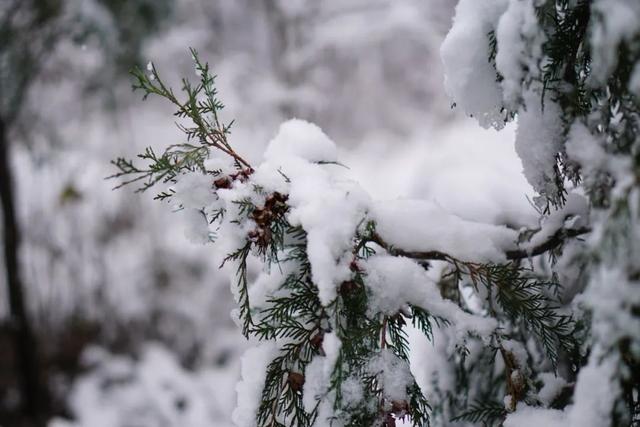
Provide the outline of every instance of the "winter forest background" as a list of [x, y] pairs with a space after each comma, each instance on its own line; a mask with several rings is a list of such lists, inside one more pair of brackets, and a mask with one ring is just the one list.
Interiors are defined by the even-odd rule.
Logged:
[[[235, 122], [228, 140], [251, 165], [272, 162], [289, 138], [324, 139], [298, 122], [281, 123], [294, 117], [314, 123], [336, 144], [339, 163], [380, 210], [398, 200], [428, 201], [407, 218], [417, 226], [434, 230], [424, 238], [442, 238], [455, 259], [491, 261], [510, 235], [525, 246], [587, 229], [599, 230], [595, 238], [574, 239], [561, 250], [523, 261], [538, 276], [563, 285], [551, 330], [571, 314], [578, 347], [564, 347], [562, 331], [549, 340], [563, 349], [549, 357], [529, 338], [526, 312], [499, 332], [485, 333], [504, 308], [483, 307], [483, 298], [493, 298], [479, 290], [475, 278], [486, 274], [478, 264], [455, 265], [455, 277], [440, 260], [424, 265], [425, 277], [438, 284], [444, 305], [435, 307], [431, 340], [414, 327], [406, 326], [411, 374], [395, 362], [378, 361], [395, 379], [412, 375], [430, 406], [431, 425], [588, 426], [638, 425], [640, 228], [637, 204], [640, 170], [635, 94], [607, 109], [615, 112], [609, 121], [573, 109], [569, 95], [537, 113], [540, 91], [536, 87], [543, 43], [526, 7], [543, 7], [544, 1], [462, 0], [451, 31], [457, 0], [180, 0], [5, 0], [0, 6], [0, 130], [5, 162], [1, 188], [6, 206], [10, 170], [20, 243], [17, 253], [24, 301], [33, 337], [26, 342], [16, 338], [15, 300], [5, 274], [0, 275], [0, 427], [44, 425], [59, 427], [252, 426], [256, 413], [270, 350], [258, 350], [242, 336], [232, 275], [218, 268], [225, 253], [207, 242], [209, 233], [189, 206], [203, 199], [198, 182], [177, 178], [175, 200], [154, 200], [155, 192], [134, 193], [134, 185], [112, 191], [121, 181], [104, 179], [117, 172], [111, 160], [134, 157], [150, 146], [159, 152], [184, 140], [169, 102], [131, 90], [133, 66], [152, 76], [156, 69], [177, 90], [182, 76], [198, 81], [203, 72], [194, 67], [190, 46], [210, 65], [224, 108], [221, 119]], [[592, 45], [637, 60], [640, 41], [640, 9], [634, 0], [599, 0], [593, 15], [608, 24], [594, 27]], [[615, 241], [616, 268], [588, 269], [609, 263], [607, 256], [596, 254], [617, 199], [627, 201], [630, 218]], [[373, 277], [385, 276], [414, 303], [415, 292], [393, 280], [412, 281], [413, 264], [391, 268], [390, 261], [378, 256], [361, 262]], [[605, 135], [615, 126], [620, 140], [632, 140], [609, 157], [574, 141]], [[388, 307], [399, 296], [371, 285], [385, 322], [410, 322], [406, 307]], [[376, 425], [413, 425], [405, 407], [389, 397], [385, 415]], [[610, 55], [583, 61], [603, 81], [620, 71]], [[251, 297], [264, 302], [274, 285], [251, 264], [250, 276], [268, 290], [254, 289]], [[560, 16], [568, 21], [589, 2], [558, 0]], [[623, 85], [640, 92], [640, 70], [631, 59]], [[563, 142], [538, 150], [527, 150], [562, 126]], [[319, 227], [351, 214], [348, 207], [320, 213]], [[312, 382], [329, 381], [311, 362], [304, 393]], [[616, 90], [614, 85], [592, 95], [600, 102]], [[326, 327], [322, 353], [331, 353], [330, 327]], [[587, 203], [603, 210], [588, 224]], [[610, 326], [592, 331], [587, 325], [594, 318]], [[582, 366], [590, 376], [581, 387], [576, 377]], [[554, 291], [535, 287], [543, 304]], [[27, 366], [36, 389], [23, 388]], [[568, 119], [581, 115], [587, 118], [582, 129]], [[328, 425], [320, 404], [316, 426]], [[618, 284], [607, 289], [591, 283], [594, 279]], [[456, 299], [463, 309], [450, 310], [444, 303]], [[296, 377], [289, 372], [288, 387], [296, 392]], [[544, 90], [570, 93], [551, 82]], [[377, 378], [390, 391], [397, 381]], [[378, 246], [395, 255], [394, 248], [377, 240]], [[620, 342], [601, 344], [608, 333]], [[383, 214], [378, 214], [379, 233], [384, 234]], [[495, 374], [486, 385], [480, 371]], [[334, 425], [364, 425], [352, 422], [336, 419]], [[484, 345], [495, 349], [488, 357], [480, 348]], [[3, 238], [9, 226], [3, 211]], [[592, 301], [607, 300], [605, 310]], [[290, 414], [279, 421], [292, 426]], [[587, 389], [602, 388], [602, 396]], [[579, 165], [587, 178], [581, 183]]]

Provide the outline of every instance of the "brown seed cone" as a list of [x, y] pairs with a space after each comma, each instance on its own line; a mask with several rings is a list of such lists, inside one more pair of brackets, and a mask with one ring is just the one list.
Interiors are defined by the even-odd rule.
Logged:
[[296, 372], [290, 371], [288, 375], [288, 380], [287, 378], [288, 383], [292, 390], [298, 392], [302, 390], [305, 380], [304, 375]]
[[231, 188], [231, 182], [228, 177], [223, 177], [216, 179], [213, 183], [216, 189], [227, 189]]

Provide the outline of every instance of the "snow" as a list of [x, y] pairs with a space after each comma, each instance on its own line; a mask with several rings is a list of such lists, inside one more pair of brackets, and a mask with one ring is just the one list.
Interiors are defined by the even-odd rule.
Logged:
[[[417, 251], [421, 252], [438, 251], [463, 261], [485, 262], [492, 261], [497, 262], [505, 260], [504, 251], [512, 247], [517, 239], [517, 233], [505, 227], [465, 220], [446, 211], [436, 204], [425, 200], [397, 200], [390, 202], [378, 202], [373, 205], [371, 217], [376, 223], [376, 230], [385, 241], [395, 247], [408, 251]], [[483, 242], [480, 246], [469, 242]]]
[[[258, 168], [249, 182], [212, 195], [211, 176], [195, 173], [179, 177], [174, 189], [180, 212], [171, 219], [144, 215], [145, 228], [122, 239], [111, 229], [128, 222], [114, 213], [135, 204], [92, 186], [107, 174], [67, 153], [62, 158], [70, 171], [63, 179], [77, 180], [90, 208], [80, 215], [67, 207], [44, 213], [53, 218], [47, 234], [65, 263], [83, 268], [77, 272], [47, 275], [46, 258], [32, 248], [30, 282], [47, 284], [42, 299], [52, 305], [65, 300], [63, 282], [79, 283], [88, 296], [104, 280], [105, 306], [114, 306], [114, 317], [154, 318], [158, 307], [175, 315], [152, 323], [179, 342], [195, 341], [207, 347], [210, 359], [218, 353], [218, 319], [227, 317], [228, 303], [221, 293], [228, 281], [208, 269], [242, 242], [253, 222], [209, 227], [201, 214], [223, 206], [234, 219], [233, 201], [246, 196], [258, 205], [265, 201], [251, 192], [253, 183], [290, 195], [290, 221], [307, 229], [313, 279], [319, 286], [323, 305], [335, 299], [337, 285], [352, 275], [348, 268], [354, 232], [362, 219], [374, 219], [384, 240], [403, 250], [441, 251], [464, 261], [503, 262], [505, 249], [514, 249], [519, 227], [541, 228], [522, 248], [531, 249], [562, 228], [587, 226], [589, 206], [580, 189], [568, 195], [567, 204], [537, 224], [537, 215], [523, 197], [533, 193], [521, 175], [513, 145], [513, 125], [500, 134], [473, 132], [465, 121], [437, 116], [415, 102], [389, 95], [403, 88], [418, 100], [438, 99], [439, 93], [415, 90], [442, 76], [414, 58], [425, 57], [433, 29], [425, 29], [418, 8], [407, 1], [377, 4], [365, 13], [340, 13], [344, 6], [338, 0], [313, 23], [299, 1], [282, 4], [287, 15], [305, 17], [305, 30], [291, 49], [273, 63], [312, 71], [300, 74], [303, 83], [295, 87], [270, 74], [260, 54], [252, 57], [255, 37], [216, 37], [217, 41], [233, 44], [233, 54], [221, 54], [215, 69], [221, 74], [224, 98], [241, 126], [234, 129], [234, 145]], [[532, 0], [461, 0], [453, 28], [442, 49], [447, 91], [462, 111], [474, 115], [483, 126], [503, 127], [505, 106], [511, 108], [523, 100], [528, 108], [518, 111], [517, 149], [527, 179], [540, 194], [553, 192], [555, 154], [563, 149], [555, 135], [560, 133], [558, 107], [549, 100], [540, 108], [538, 87], [522, 91], [523, 68], [537, 60], [541, 41], [533, 30]], [[229, 425], [235, 368], [185, 370], [174, 356], [185, 349], [156, 347], [143, 352], [139, 360], [129, 357], [97, 356], [92, 370], [78, 378], [70, 397], [78, 425], [116, 425], [133, 420], [157, 426], [154, 413], [169, 425]], [[452, 321], [452, 328], [435, 331], [436, 345], [412, 341], [412, 367], [426, 377], [420, 384], [436, 398], [431, 373], [441, 391], [454, 390], [455, 375], [451, 372], [456, 344], [470, 331], [486, 337], [498, 326], [489, 319], [469, 314], [441, 296], [437, 285], [439, 265], [428, 271], [410, 259], [385, 255], [381, 252], [363, 263], [371, 296], [371, 311], [393, 315], [412, 302]], [[577, 380], [576, 405], [562, 412], [523, 405], [507, 417], [506, 426], [551, 425], [600, 425], [613, 402], [603, 397], [618, 393], [605, 378], [616, 379], [615, 362], [593, 356]], [[594, 335], [609, 345], [640, 330], [628, 308], [639, 303], [625, 272], [613, 262], [595, 274], [584, 295], [575, 302], [594, 311]], [[600, 14], [593, 27], [594, 79], [605, 79], [615, 64], [616, 47], [638, 30], [638, 2], [626, 0], [593, 0]], [[619, 188], [629, 188], [629, 166], [609, 155], [586, 125], [573, 122], [566, 147], [568, 158], [582, 166], [586, 186], [597, 170], [611, 173]], [[252, 424], [263, 381], [260, 375], [277, 349], [259, 346], [243, 356], [239, 405], [233, 416], [239, 426]], [[322, 390], [341, 344], [332, 332], [325, 335], [325, 356], [316, 357], [306, 372], [305, 401], [308, 409]], [[250, 261], [250, 297], [253, 309], [263, 306], [293, 266], [286, 263], [266, 273], [253, 257]], [[39, 181], [20, 179], [28, 188], [47, 188], [25, 218], [31, 236], [39, 236], [39, 207], [55, 206], [60, 183], [54, 169], [41, 168]], [[411, 375], [387, 350], [371, 363], [391, 395], [401, 395]], [[136, 139], [161, 144], [172, 136], [161, 123], [168, 122], [162, 110], [136, 116]], [[212, 39], [196, 26], [157, 40], [151, 47], [173, 62], [175, 48]], [[287, 120], [262, 154], [281, 110], [316, 119], [340, 145], [339, 149], [319, 127], [303, 120]], [[89, 251], [70, 237], [76, 231], [94, 230], [114, 243]], [[545, 383], [537, 395], [548, 406], [565, 382], [545, 372], [537, 377]], [[362, 386], [353, 377], [342, 384], [345, 402], [361, 404]], [[206, 242], [214, 231], [219, 239], [215, 252], [181, 244], [183, 227], [192, 240]], [[94, 118], [80, 118], [90, 124], [78, 128], [79, 139], [95, 140], [93, 133], [113, 136], [109, 124], [89, 129]], [[504, 79], [500, 83], [488, 59], [488, 33], [495, 30], [499, 47], [495, 66]], [[154, 275], [160, 270], [173, 275], [179, 269], [199, 272], [171, 276], [179, 286], [161, 290]], [[176, 397], [189, 395], [190, 407], [184, 414], [175, 408]], [[612, 258], [637, 255], [637, 245], [611, 253]], [[525, 366], [526, 357], [515, 343], [504, 343]], [[93, 266], [83, 269], [94, 257], [109, 274], [102, 278]], [[631, 87], [640, 93], [640, 72], [637, 66], [631, 77]], [[97, 299], [85, 310], [98, 312], [102, 300]], [[193, 340], [189, 326], [195, 322], [200, 333]], [[259, 51], [272, 40], [264, 38], [254, 50]], [[217, 169], [217, 158], [207, 162], [207, 169]], [[234, 52], [249, 39], [250, 50]], [[431, 129], [423, 121], [434, 120], [440, 129]], [[243, 12], [232, 2], [221, 8]], [[599, 239], [589, 238], [585, 244], [595, 248]], [[333, 408], [327, 404], [320, 409], [330, 416]], [[378, 53], [386, 62], [367, 59]], [[339, 160], [353, 169], [349, 170], [333, 163]], [[222, 164], [223, 174], [230, 174], [229, 164]], [[254, 24], [262, 21], [237, 13]], [[94, 156], [104, 164], [104, 151]], [[477, 354], [472, 340], [470, 360]], [[603, 233], [596, 221], [594, 234]], [[354, 110], [353, 99], [362, 101]]]
[[487, 1], [467, 0], [461, 0], [456, 7], [456, 12], [453, 24], [442, 45], [441, 52], [445, 75], [445, 89], [452, 100], [468, 114], [476, 117], [481, 126], [486, 127], [493, 126], [501, 129], [504, 125], [504, 115], [501, 111], [502, 105], [502, 93], [495, 70], [488, 60], [489, 48], [489, 39], [488, 34], [496, 29], [498, 21], [508, 4], [508, 0], [491, 0]]
[[397, 357], [392, 350], [385, 348], [371, 358], [367, 367], [367, 371], [372, 375], [376, 375], [379, 382], [379, 386], [382, 390], [384, 396], [390, 401], [399, 401], [408, 400], [407, 395], [407, 389], [413, 382], [413, 377], [411, 374], [408, 363]]
[[[640, 319], [632, 313], [632, 308], [640, 304], [640, 292], [636, 291], [637, 282], [629, 279], [623, 265], [603, 267], [593, 272], [591, 278], [590, 285], [583, 294], [576, 298], [576, 302], [584, 304], [591, 309], [593, 320], [593, 334], [603, 346], [612, 346], [627, 337], [637, 337], [640, 330]], [[637, 248], [630, 248], [620, 249], [608, 256], [616, 256], [620, 264], [637, 260]], [[637, 231], [629, 236], [637, 240]], [[589, 359], [598, 359], [592, 355]]]
[[607, 156], [600, 142], [584, 124], [579, 122], [574, 122], [570, 129], [566, 145], [566, 152], [570, 159], [576, 162], [582, 166], [586, 175], [591, 175], [598, 170], [606, 166]]
[[[513, 340], [504, 340], [502, 343], [503, 348], [507, 351], [512, 355], [513, 355], [518, 369], [525, 369], [528, 365], [528, 355], [526, 350], [523, 344], [517, 341]], [[512, 376], [516, 371], [517, 373], [517, 369], [512, 372]]]
[[207, 218], [199, 209], [183, 209], [180, 213], [185, 220], [185, 230], [184, 228], [185, 237], [190, 241], [195, 243], [204, 244], [210, 241], [209, 235], [210, 235]]
[[541, 426], [550, 427], [566, 427], [566, 417], [562, 411], [549, 409], [542, 409], [525, 405], [521, 403], [515, 412], [508, 415], [504, 423], [504, 427], [537, 427]]
[[254, 427], [258, 408], [261, 401], [262, 390], [263, 390], [267, 366], [277, 354], [277, 348], [274, 342], [265, 342], [255, 347], [248, 349], [241, 358], [241, 381], [236, 385], [237, 397], [237, 404], [232, 414], [232, 419], [236, 427]]
[[[323, 337], [323, 341], [322, 345], [325, 355], [316, 355], [306, 368], [305, 373], [305, 381], [303, 391], [303, 401], [306, 412], [311, 413], [319, 400], [326, 398], [328, 386], [331, 382], [331, 376], [335, 368], [335, 365], [338, 358], [341, 346], [340, 340], [335, 333], [325, 333]], [[344, 396], [346, 400], [358, 398], [356, 396], [352, 396], [348, 394]]]
[[542, 45], [544, 41], [538, 34], [539, 28], [533, 0], [517, 1], [511, 0], [504, 14], [500, 18], [496, 32], [498, 49], [495, 60], [497, 70], [503, 78], [501, 83], [505, 104], [512, 110], [517, 110], [520, 99], [526, 71], [530, 72], [536, 70], [538, 62], [542, 55]]
[[340, 283], [350, 278], [349, 264], [351, 259], [352, 240], [358, 225], [363, 218], [369, 202], [369, 197], [354, 181], [340, 177], [342, 166], [321, 162], [336, 162], [337, 152], [335, 146], [317, 126], [301, 120], [293, 120], [284, 123], [265, 151], [265, 161], [256, 171], [256, 183], [268, 185], [278, 178], [283, 181], [282, 174], [290, 181], [288, 191], [284, 191], [289, 195], [288, 203], [291, 208], [288, 219], [291, 224], [302, 226], [307, 233], [307, 253], [311, 263], [313, 279], [319, 290], [319, 298], [324, 305], [328, 305], [337, 296], [337, 288]]
[[520, 111], [518, 117], [518, 127], [516, 133], [515, 149], [522, 162], [524, 175], [535, 190], [541, 194], [553, 197], [556, 192], [555, 184], [556, 174], [554, 169], [556, 156], [563, 146], [561, 138], [563, 126], [561, 119], [561, 112], [559, 106], [550, 99], [546, 98], [543, 106], [540, 101], [540, 91], [530, 89], [523, 94], [526, 111]]
[[371, 292], [371, 300], [368, 307], [371, 313], [384, 313], [390, 315], [396, 314], [408, 303], [421, 307], [434, 316], [439, 316], [449, 320], [461, 339], [469, 332], [473, 331], [485, 337], [495, 331], [496, 323], [492, 318], [484, 318], [466, 313], [451, 301], [443, 299], [435, 282], [429, 277], [424, 269], [414, 261], [407, 258], [384, 255], [374, 255], [366, 260], [363, 266], [366, 272], [365, 282]]
[[538, 379], [542, 381], [543, 385], [538, 392], [538, 399], [545, 407], [549, 407], [560, 394], [563, 388], [567, 385], [567, 381], [554, 373], [546, 372], [538, 375]]
[[126, 357], [113, 355], [97, 348], [89, 348], [83, 355], [88, 371], [80, 376], [75, 382], [69, 396], [69, 404], [76, 418], [72, 423], [56, 419], [49, 425], [56, 426], [83, 427], [110, 427], [122, 425], [134, 425], [142, 427], [154, 427], [160, 425], [187, 425], [197, 427], [211, 426], [228, 427], [216, 421], [233, 401], [228, 396], [213, 394], [216, 388], [227, 388], [232, 386], [235, 375], [232, 370], [218, 371], [211, 369], [195, 373], [189, 372], [180, 366], [169, 349], [159, 344], [146, 344], [139, 361]]
[[[569, 413], [568, 424], [572, 427], [597, 427], [609, 424], [612, 411], [617, 398], [620, 394], [619, 385], [614, 381], [620, 361], [614, 356], [608, 356], [600, 354], [596, 357], [592, 354], [587, 365], [581, 369], [578, 375], [574, 397], [574, 406], [567, 409]], [[598, 354], [598, 348], [593, 350]]]
[[592, 12], [594, 16], [590, 37], [592, 55], [590, 80], [592, 85], [603, 84], [617, 65], [618, 45], [623, 42], [631, 42], [640, 29], [640, 3], [634, 0], [593, 0]]
[[180, 207], [198, 209], [203, 209], [207, 207], [211, 204], [213, 195], [213, 178], [209, 175], [202, 173], [187, 173], [178, 177], [178, 181], [173, 187], [174, 192], [173, 201]]
[[542, 225], [539, 231], [534, 234], [527, 243], [521, 246], [526, 250], [532, 251], [537, 247], [546, 242], [561, 229], [575, 230], [586, 229], [589, 224], [589, 205], [588, 201], [584, 196], [574, 193], [570, 193], [566, 195], [566, 202], [561, 208], [555, 209], [547, 216], [542, 219]]
[[267, 161], [279, 161], [290, 156], [311, 162], [337, 162], [337, 150], [335, 145], [324, 133], [317, 125], [298, 119], [291, 119], [281, 124], [277, 134], [272, 140], [266, 150], [264, 156]]
[[[514, 230], [521, 227], [534, 228], [538, 225], [538, 214], [528, 201], [535, 194], [521, 173], [521, 166], [513, 145], [515, 134], [514, 123], [510, 123], [501, 131], [479, 128], [476, 121], [470, 118], [460, 117], [452, 126], [436, 129], [423, 130], [410, 137], [405, 144], [388, 144], [384, 138], [367, 139], [355, 147], [342, 147], [339, 157], [374, 200], [413, 199], [429, 199], [447, 211], [464, 219], [499, 225], [509, 224]], [[380, 174], [380, 170], [393, 172]]]

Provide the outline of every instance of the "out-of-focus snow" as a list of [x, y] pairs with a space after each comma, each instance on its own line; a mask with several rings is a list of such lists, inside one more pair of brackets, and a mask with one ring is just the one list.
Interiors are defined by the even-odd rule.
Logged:
[[415, 135], [399, 142], [394, 136], [369, 138], [355, 147], [343, 147], [340, 158], [367, 191], [377, 200], [391, 200], [396, 198], [429, 199], [449, 212], [467, 220], [499, 225], [508, 225], [516, 229], [522, 226], [536, 226], [539, 217], [527, 199], [533, 195], [532, 189], [522, 174], [522, 166], [514, 148], [514, 126], [510, 125], [501, 131], [479, 129], [474, 119], [459, 117], [456, 121], [437, 128], [417, 128]]
[[88, 349], [84, 354], [85, 364], [88, 372], [75, 382], [67, 400], [78, 421], [53, 420], [50, 427], [109, 427], [131, 425], [143, 427], [154, 427], [162, 425], [198, 427], [227, 427], [230, 409], [236, 405], [232, 391], [237, 380], [237, 364], [222, 369], [208, 368], [190, 372], [181, 367], [171, 349], [155, 344], [148, 344], [142, 351], [139, 360], [107, 353], [97, 348]]

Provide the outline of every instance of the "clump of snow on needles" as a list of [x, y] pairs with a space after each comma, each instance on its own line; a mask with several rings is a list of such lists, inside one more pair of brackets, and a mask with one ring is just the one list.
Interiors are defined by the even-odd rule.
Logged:
[[325, 354], [315, 356], [306, 368], [305, 373], [305, 382], [303, 392], [303, 402], [306, 410], [311, 413], [319, 400], [327, 393], [327, 389], [330, 382], [330, 378], [335, 366], [341, 348], [341, 344], [340, 340], [335, 333], [326, 333], [323, 337], [323, 342], [322, 347]]
[[[318, 287], [320, 301], [327, 306], [335, 297], [338, 284], [350, 278], [349, 262], [353, 235], [359, 223], [364, 216], [369, 202], [369, 197], [355, 181], [340, 177], [342, 166], [336, 164], [337, 152], [335, 145], [317, 126], [306, 121], [294, 119], [286, 122], [281, 125], [278, 133], [270, 143], [265, 153], [265, 161], [256, 172], [255, 181], [266, 186], [280, 188], [290, 196], [288, 202], [291, 208], [288, 218], [291, 225], [301, 225], [307, 233], [307, 252], [312, 268], [313, 281]], [[282, 188], [282, 184], [275, 184], [278, 180], [287, 182], [288, 188]]]
[[549, 407], [560, 394], [563, 388], [567, 385], [567, 381], [563, 378], [553, 373], [548, 372], [537, 375], [538, 377], [543, 383], [543, 385], [537, 394], [540, 401], [545, 407]]
[[504, 423], [504, 427], [537, 427], [541, 426], [550, 427], [563, 427], [567, 425], [565, 415], [561, 410], [543, 409], [527, 406], [521, 403], [515, 412], [508, 415]]
[[[517, 232], [506, 227], [465, 220], [453, 214], [449, 213], [435, 203], [424, 200], [398, 200], [391, 202], [387, 202], [374, 204], [371, 215], [377, 225], [377, 231], [387, 243], [408, 251], [438, 251], [463, 261], [474, 261], [478, 262], [501, 261], [505, 260], [504, 250], [513, 247], [517, 237]], [[471, 245], [470, 242], [483, 242], [483, 245]]]
[[531, 72], [537, 69], [537, 65], [542, 55], [542, 45], [545, 40], [544, 36], [539, 34], [538, 27], [538, 20], [535, 9], [535, 0], [527, 0], [523, 1], [510, 1], [507, 9], [500, 19], [496, 32], [496, 40], [498, 47], [495, 59], [497, 70], [502, 77], [501, 83], [505, 104], [512, 109], [516, 108], [524, 85], [525, 70]]
[[461, 0], [457, 7], [453, 26], [442, 44], [441, 51], [445, 74], [445, 89], [454, 102], [458, 105], [468, 114], [476, 117], [482, 126], [501, 128], [504, 124], [504, 115], [501, 111], [502, 105], [502, 93], [500, 85], [496, 80], [496, 71], [487, 59], [490, 46], [488, 34], [496, 29], [500, 17], [507, 6], [507, 0], [491, 0], [487, 1], [467, 0]]
[[462, 337], [468, 332], [473, 331], [485, 336], [493, 332], [497, 326], [494, 319], [477, 316], [466, 313], [451, 301], [444, 299], [441, 295], [436, 283], [430, 278], [424, 268], [408, 258], [385, 255], [375, 255], [366, 260], [364, 266], [366, 273], [366, 283], [371, 292], [370, 310], [388, 314], [395, 314], [407, 304], [412, 304], [425, 309], [432, 315], [448, 319]]
[[550, 99], [545, 99], [544, 108], [540, 102], [540, 93], [531, 88], [524, 95], [525, 101], [528, 108], [524, 111], [520, 111], [518, 118], [518, 125], [515, 145], [516, 151], [522, 162], [524, 175], [535, 190], [541, 194], [554, 195], [556, 174], [554, 167], [556, 155], [562, 148], [562, 124], [560, 107]]
[[261, 401], [262, 392], [264, 385], [267, 366], [276, 354], [276, 345], [272, 342], [266, 342], [246, 351], [241, 360], [241, 381], [237, 384], [236, 389], [238, 396], [238, 403], [232, 414], [232, 419], [237, 427], [250, 427], [254, 426], [259, 405]]

